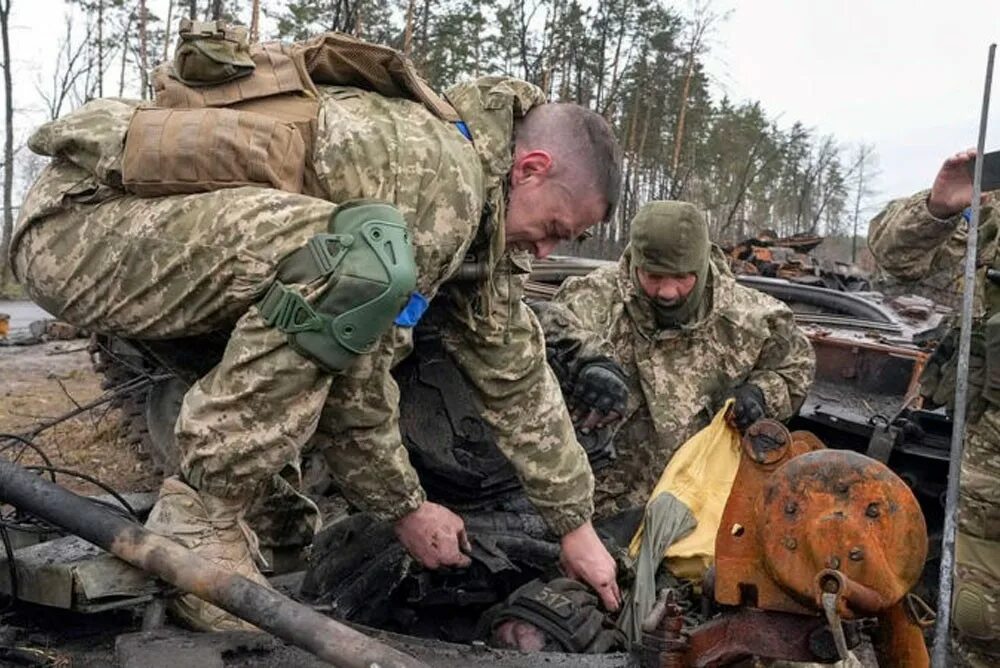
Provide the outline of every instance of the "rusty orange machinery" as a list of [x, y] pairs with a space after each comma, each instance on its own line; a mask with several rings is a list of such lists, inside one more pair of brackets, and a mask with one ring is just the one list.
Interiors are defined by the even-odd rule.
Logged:
[[[778, 422], [763, 420], [751, 426], [743, 438], [744, 455], [722, 518], [716, 544], [715, 599], [720, 604], [768, 611], [825, 617], [837, 644], [842, 645], [839, 621], [875, 617], [880, 621], [875, 644], [882, 665], [920, 668], [930, 664], [920, 625], [907, 608], [907, 595], [919, 580], [927, 554], [928, 541], [925, 521], [916, 499], [906, 484], [882, 463], [851, 451], [826, 449], [815, 436], [807, 432], [790, 433]], [[689, 665], [708, 665], [696, 660]]]

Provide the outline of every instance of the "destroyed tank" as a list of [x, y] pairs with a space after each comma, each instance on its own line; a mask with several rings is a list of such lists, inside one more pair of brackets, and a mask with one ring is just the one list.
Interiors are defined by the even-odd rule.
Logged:
[[870, 290], [870, 281], [857, 265], [850, 263], [818, 258], [811, 253], [824, 241], [824, 237], [804, 233], [786, 237], [779, 237], [771, 230], [765, 229], [755, 236], [723, 248], [734, 273], [784, 279], [792, 282], [850, 292]]

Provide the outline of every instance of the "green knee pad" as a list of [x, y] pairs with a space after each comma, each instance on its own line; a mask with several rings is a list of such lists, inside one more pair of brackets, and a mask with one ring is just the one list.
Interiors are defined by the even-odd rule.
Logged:
[[[319, 234], [280, 263], [276, 281], [258, 305], [265, 322], [285, 333], [292, 348], [332, 373], [344, 370], [360, 355], [370, 352], [381, 335], [388, 330], [416, 287], [416, 267], [407, 228], [400, 212], [390, 204], [366, 200], [342, 204], [330, 219], [328, 234]], [[287, 285], [310, 283], [325, 277], [325, 283], [309, 302]]]
[[1000, 641], [1000, 542], [984, 540], [958, 531], [956, 538], [956, 559], [955, 592], [953, 600], [953, 620], [955, 629], [968, 638], [981, 641]]

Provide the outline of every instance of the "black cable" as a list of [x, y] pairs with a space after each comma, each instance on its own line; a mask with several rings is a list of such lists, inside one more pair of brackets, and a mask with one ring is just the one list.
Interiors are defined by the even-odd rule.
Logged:
[[[38, 454], [46, 466], [52, 467], [53, 463], [40, 447], [35, 444], [29, 439], [18, 435], [6, 433], [0, 433], [0, 439], [5, 439], [17, 441], [23, 444], [27, 448], [31, 449]], [[11, 443], [4, 445], [0, 445], [0, 449], [5, 449], [13, 446]], [[55, 472], [50, 472], [52, 482], [56, 482]], [[20, 457], [20, 455], [12, 460], [17, 461]]]
[[121, 495], [108, 485], [93, 477], [70, 469], [48, 466], [25, 466], [25, 470], [47, 471], [81, 479], [98, 487], [115, 498], [131, 516], [138, 521], [139, 517], [134, 509]]

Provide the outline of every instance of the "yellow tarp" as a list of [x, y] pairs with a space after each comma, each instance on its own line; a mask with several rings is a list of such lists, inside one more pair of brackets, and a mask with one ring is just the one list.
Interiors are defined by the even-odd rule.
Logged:
[[[650, 496], [650, 501], [666, 491], [687, 505], [699, 523], [694, 531], [667, 548], [664, 556], [672, 573], [679, 577], [700, 580], [705, 571], [714, 561], [715, 541], [722, 515], [740, 463], [741, 451], [739, 433], [725, 422], [725, 413], [733, 403], [731, 399], [715, 416], [709, 426], [694, 435], [678, 449], [667, 465]], [[643, 529], [641, 524], [630, 544], [630, 553], [634, 558], [639, 551]]]

